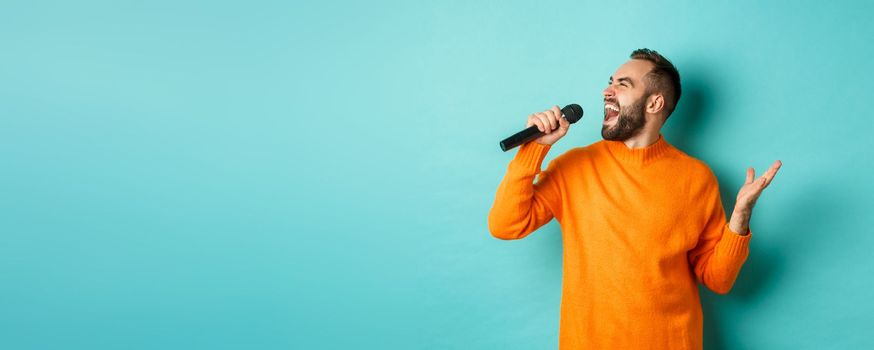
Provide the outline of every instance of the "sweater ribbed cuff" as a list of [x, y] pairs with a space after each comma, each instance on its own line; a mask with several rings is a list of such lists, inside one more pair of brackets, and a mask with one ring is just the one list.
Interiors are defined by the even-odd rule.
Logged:
[[746, 257], [749, 252], [749, 242], [753, 233], [750, 231], [745, 235], [741, 235], [731, 230], [727, 223], [724, 227], [724, 231], [720, 243], [723, 247], [724, 255], [739, 257], [741, 256]]
[[531, 141], [520, 146], [515, 157], [511, 163], [511, 166], [516, 167], [522, 170], [527, 174], [531, 174], [535, 175], [540, 173], [543, 160], [551, 147], [551, 145], [546, 145], [540, 144], [535, 141]]

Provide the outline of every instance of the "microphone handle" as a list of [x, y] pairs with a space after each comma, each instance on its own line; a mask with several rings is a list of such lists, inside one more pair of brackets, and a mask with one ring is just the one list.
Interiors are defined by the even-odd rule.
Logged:
[[505, 152], [522, 144], [529, 142], [538, 138], [546, 134], [541, 132], [535, 124], [501, 141], [500, 144], [501, 149]]

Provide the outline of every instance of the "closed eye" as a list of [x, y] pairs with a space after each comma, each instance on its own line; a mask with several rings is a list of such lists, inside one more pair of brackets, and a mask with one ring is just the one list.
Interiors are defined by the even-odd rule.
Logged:
[[[630, 79], [626, 77], [621, 77], [623, 78], [619, 78], [616, 80], [620, 86], [625, 87], [633, 87], [633, 84], [632, 84]], [[609, 77], [611, 78], [608, 81], [608, 86], [613, 84], [614, 82], [613, 77]]]
[[627, 87], [632, 86], [633, 88], [633, 83], [632, 83], [630, 78], [624, 77], [620, 78], [616, 80], [620, 83], [620, 85]]

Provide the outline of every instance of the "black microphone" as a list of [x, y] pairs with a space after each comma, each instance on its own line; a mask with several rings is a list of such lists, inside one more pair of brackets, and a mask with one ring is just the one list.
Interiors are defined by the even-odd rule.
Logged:
[[[501, 149], [505, 152], [520, 145], [531, 141], [545, 135], [545, 133], [540, 131], [536, 125], [533, 125], [501, 141], [500, 144]], [[563, 115], [562, 117], [572, 124], [578, 121], [583, 115], [583, 109], [577, 104], [571, 104], [564, 107], [561, 111]]]

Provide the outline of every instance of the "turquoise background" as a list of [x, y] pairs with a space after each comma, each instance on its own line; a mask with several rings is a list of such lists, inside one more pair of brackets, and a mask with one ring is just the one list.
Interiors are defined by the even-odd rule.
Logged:
[[560, 228], [554, 221], [521, 241], [498, 241], [488, 233], [486, 220], [497, 186], [515, 152], [501, 153], [497, 141], [523, 128], [527, 114], [558, 105], [579, 102], [588, 113], [546, 157], [600, 140], [601, 94], [609, 76], [639, 46], [660, 50], [678, 66], [684, 83], [684, 97], [664, 130], [668, 142], [709, 163], [720, 179], [726, 208], [731, 208], [748, 165], [762, 172], [777, 158], [785, 166], [759, 201], [752, 219], [752, 253], [731, 293], [722, 297], [703, 288], [706, 349], [854, 349], [874, 347], [869, 330], [874, 322], [872, 145], [872, 5], [867, 2], [782, 1], [684, 2], [459, 1], [419, 2], [232, 2], [4, 1], [0, 7], [0, 231], [0, 349], [556, 349], [562, 269]]

